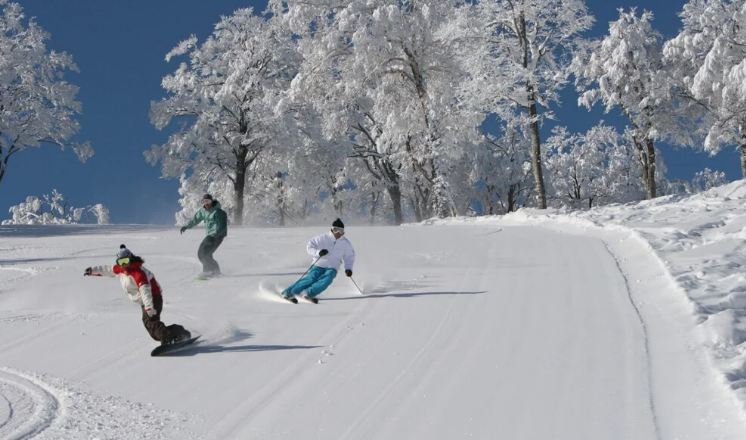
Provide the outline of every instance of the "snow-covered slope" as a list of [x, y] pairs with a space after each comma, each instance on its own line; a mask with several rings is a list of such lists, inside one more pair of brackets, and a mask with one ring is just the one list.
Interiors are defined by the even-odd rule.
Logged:
[[[129, 438], [392, 439], [397, 438], [634, 439], [738, 439], [746, 436], [742, 407], [712, 364], [699, 333], [720, 311], [694, 309], [681, 287], [676, 253], [654, 252], [642, 239], [622, 227], [591, 227], [591, 222], [650, 223], [643, 232], [656, 251], [677, 243], [656, 232], [668, 213], [682, 212], [678, 222], [694, 219], [695, 206], [708, 196], [676, 202], [663, 200], [635, 206], [609, 208], [584, 218], [526, 213], [500, 218], [452, 221], [420, 227], [347, 227], [358, 256], [354, 276], [365, 296], [342, 274], [316, 305], [280, 302], [268, 291], [296, 280], [311, 261], [304, 254], [305, 239], [327, 228], [234, 229], [216, 255], [226, 275], [207, 282], [193, 280], [200, 268], [194, 255], [200, 232], [130, 226], [108, 227], [0, 228], [0, 438]], [[120, 242], [142, 255], [164, 288], [166, 323], [177, 322], [203, 335], [204, 342], [178, 356], [151, 359], [148, 354], [154, 343], [143, 330], [138, 308], [127, 301], [115, 279], [81, 277], [85, 266], [111, 262]], [[719, 334], [739, 335], [735, 317], [731, 326], [718, 324]], [[730, 203], [725, 198], [712, 196], [711, 206]], [[713, 308], [721, 302], [700, 302]], [[678, 224], [672, 213], [667, 224]], [[704, 263], [696, 268], [710, 274]]]
[[671, 196], [629, 205], [617, 205], [569, 215], [545, 215], [535, 212], [526, 212], [509, 216], [520, 225], [537, 221], [554, 223], [556, 228], [567, 229], [567, 223], [573, 223], [582, 231], [587, 230], [588, 222], [607, 231], [620, 228], [645, 242], [660, 259], [672, 277], [672, 290], [688, 299], [699, 326], [694, 343], [703, 345], [709, 350], [712, 360], [723, 374], [722, 378], [738, 397], [742, 407], [746, 408], [746, 315], [746, 181], [740, 180], [691, 197]]

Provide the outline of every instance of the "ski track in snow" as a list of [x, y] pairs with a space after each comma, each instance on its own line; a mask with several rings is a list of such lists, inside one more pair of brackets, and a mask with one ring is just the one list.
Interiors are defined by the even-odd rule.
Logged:
[[381, 404], [384, 400], [412, 370], [418, 363], [425, 353], [431, 350], [437, 341], [441, 340], [441, 334], [446, 323], [451, 319], [454, 303], [452, 298], [447, 310], [441, 317], [439, 322], [429, 338], [420, 348], [408, 363], [390, 383], [384, 388], [381, 391], [350, 425], [346, 432], [339, 438], [361, 438], [353, 435], [365, 420], [368, 413]]
[[34, 439], [38, 440], [113, 439], [194, 439], [198, 437], [189, 429], [199, 421], [190, 416], [155, 408], [148, 404], [127, 401], [116, 396], [101, 396], [74, 389], [61, 380], [42, 375], [28, 374], [2, 366], [0, 370], [0, 438], [7, 440], [19, 440]]
[[39, 434], [49, 427], [59, 416], [60, 404], [54, 393], [49, 390], [43, 383], [23, 374], [5, 368], [0, 370], [0, 438], [11, 440], [29, 439]]
[[[304, 371], [304, 366], [314, 357], [319, 354], [312, 351], [302, 355], [301, 359], [277, 372], [275, 378], [253, 393], [251, 397], [227, 414], [209, 434], [209, 438], [219, 439], [226, 438], [235, 438], [237, 431], [243, 429], [246, 418], [257, 413], [273, 401], [279, 400], [284, 392], [288, 392], [287, 385], [291, 378], [301, 375]], [[373, 308], [361, 301], [351, 310], [350, 317], [333, 326], [320, 341], [320, 347], [326, 347], [321, 352], [322, 357], [315, 362], [320, 365], [324, 363], [324, 358], [334, 356], [334, 350], [341, 345], [348, 336], [360, 325], [364, 325], [365, 317], [369, 315]], [[274, 285], [268, 286], [264, 283], [260, 283], [258, 296], [263, 299], [283, 303], [290, 307], [303, 307], [299, 304], [291, 304], [279, 298], [272, 292], [278, 288]], [[314, 308], [320, 305], [313, 305]]]
[[603, 241], [606, 250], [615, 263], [621, 277], [623, 278], [628, 301], [630, 305], [634, 310], [642, 331], [646, 364], [647, 384], [649, 403], [649, 407], [652, 417], [652, 423], [655, 430], [656, 439], [662, 439], [660, 426], [657, 413], [652, 383], [653, 383], [653, 367], [650, 352], [650, 339], [648, 329], [643, 317], [641, 310], [634, 300], [628, 274], [625, 272], [619, 259], [614, 253], [607, 242]]

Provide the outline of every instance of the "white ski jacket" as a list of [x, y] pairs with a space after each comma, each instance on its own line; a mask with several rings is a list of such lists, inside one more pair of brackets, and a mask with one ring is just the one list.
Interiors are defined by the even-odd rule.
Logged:
[[343, 261], [345, 270], [352, 270], [355, 258], [355, 253], [351, 243], [347, 238], [343, 236], [339, 239], [335, 239], [332, 233], [329, 232], [312, 238], [307, 244], [307, 250], [308, 254], [315, 258], [319, 257], [319, 253], [322, 249], [326, 249], [329, 253], [317, 259], [315, 265], [319, 267], [337, 269]]
[[153, 296], [157, 296], [161, 295], [161, 289], [152, 272], [145, 268], [139, 265], [132, 265], [135, 267], [125, 269], [118, 265], [111, 266], [105, 265], [92, 267], [92, 275], [99, 276], [118, 277], [124, 292], [132, 302], [142, 305], [146, 309], [154, 309]]

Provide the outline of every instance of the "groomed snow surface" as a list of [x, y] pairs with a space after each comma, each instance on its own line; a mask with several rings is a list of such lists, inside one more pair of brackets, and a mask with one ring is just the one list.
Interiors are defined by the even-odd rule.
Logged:
[[[463, 439], [744, 439], [746, 304], [746, 207], [746, 183], [738, 182], [690, 198], [670, 198], [579, 213], [524, 211], [503, 217], [447, 220], [405, 227], [368, 227], [348, 225], [348, 236], [358, 252], [354, 275], [364, 294], [342, 274], [316, 305], [303, 302], [295, 305], [280, 300], [271, 293], [297, 279], [309, 265], [304, 242], [327, 227], [269, 229], [233, 228], [216, 255], [226, 275], [206, 282], [194, 280], [200, 269], [195, 253], [203, 232], [138, 226], [0, 227], [0, 438], [7, 439]], [[153, 342], [142, 327], [139, 308], [127, 301], [116, 279], [81, 277], [86, 266], [111, 263], [120, 242], [144, 257], [164, 289], [164, 321], [178, 323], [203, 336], [203, 342], [172, 357], [150, 358]]]

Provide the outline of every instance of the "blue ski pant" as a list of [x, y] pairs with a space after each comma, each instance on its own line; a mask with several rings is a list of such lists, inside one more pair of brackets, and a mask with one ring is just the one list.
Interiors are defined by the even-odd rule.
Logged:
[[330, 268], [322, 268], [314, 265], [308, 272], [307, 274], [283, 291], [283, 296], [291, 296], [296, 295], [305, 290], [309, 297], [315, 297], [321, 293], [330, 285], [337, 274], [337, 270]]

